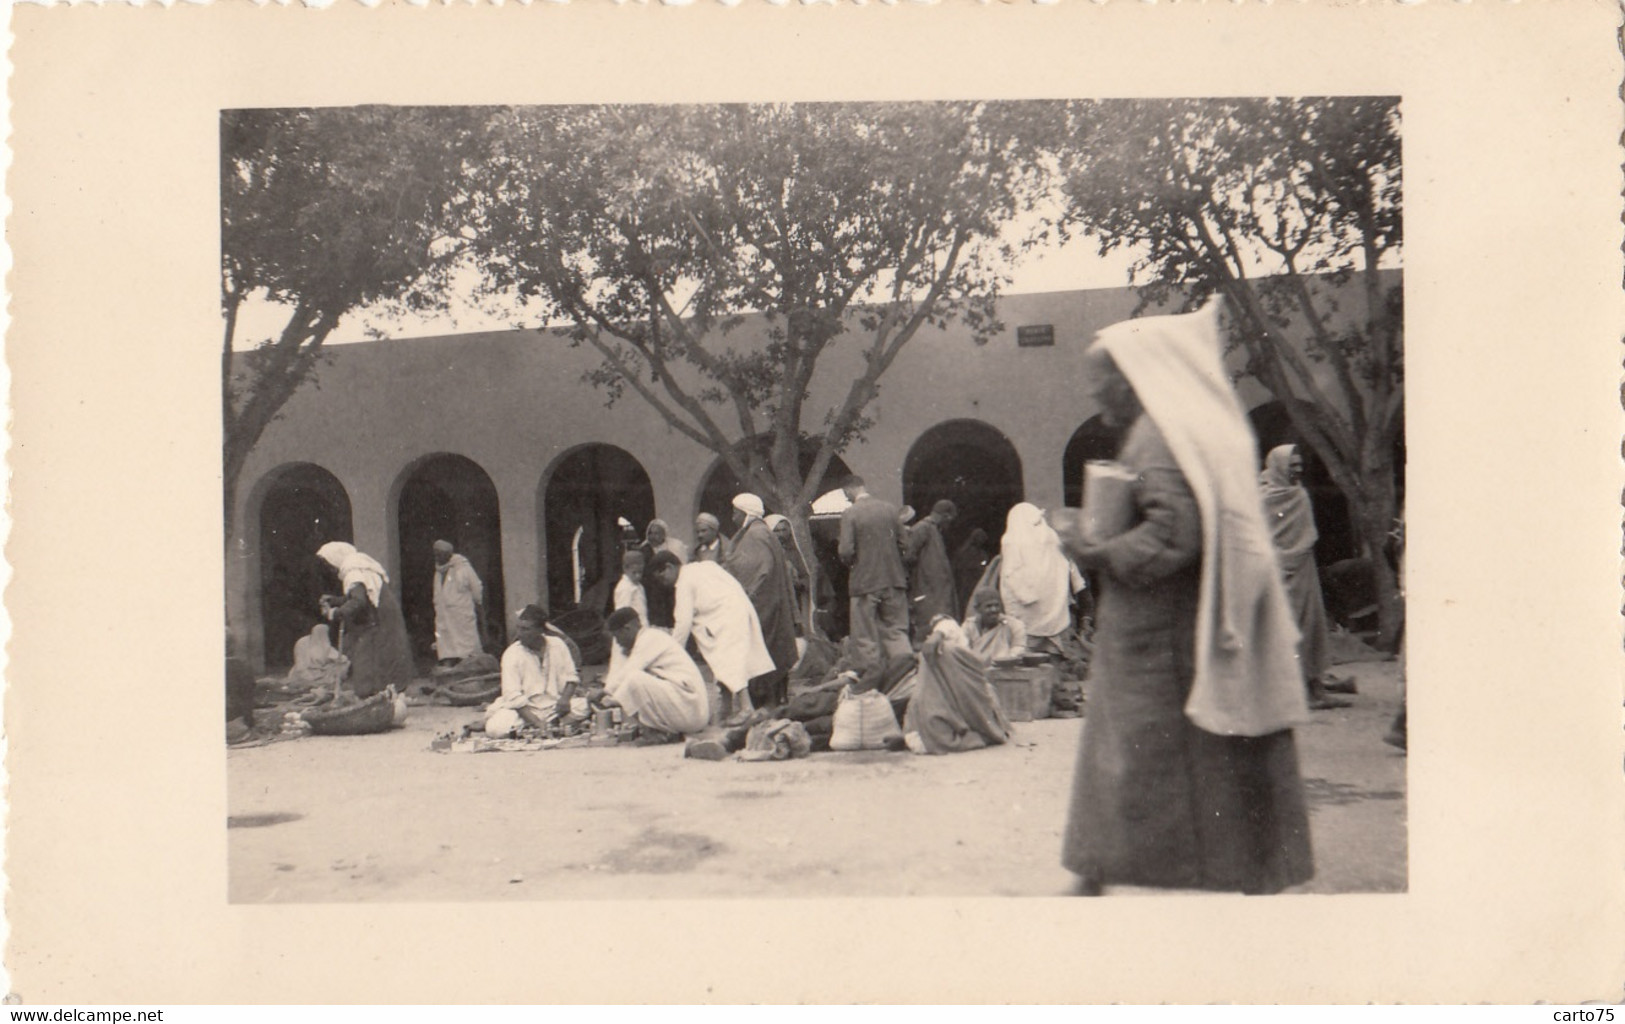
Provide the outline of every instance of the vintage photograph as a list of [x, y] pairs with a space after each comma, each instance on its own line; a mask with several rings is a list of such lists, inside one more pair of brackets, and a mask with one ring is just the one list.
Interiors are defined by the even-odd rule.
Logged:
[[229, 899], [234, 903], [778, 896], [1114, 896], [1162, 892], [1361, 893], [1406, 891], [1402, 104], [1397, 96], [1218, 99], [224, 109], [219, 117]]

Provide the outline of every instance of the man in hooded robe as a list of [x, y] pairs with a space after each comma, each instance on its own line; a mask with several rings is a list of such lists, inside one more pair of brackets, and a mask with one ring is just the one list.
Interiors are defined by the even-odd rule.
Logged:
[[644, 540], [641, 546], [650, 560], [659, 551], [668, 551], [675, 555], [681, 563], [688, 560], [688, 544], [671, 535], [668, 524], [664, 520], [652, 519], [647, 526]]
[[750, 690], [752, 703], [759, 708], [782, 706], [787, 700], [786, 685], [789, 672], [796, 662], [795, 615], [788, 564], [783, 549], [763, 519], [765, 511], [762, 500], [754, 494], [741, 493], [732, 500], [737, 531], [728, 542], [728, 554], [722, 564], [739, 582], [756, 610], [763, 638], [774, 664], [772, 671], [751, 679]]
[[1198, 314], [1139, 318], [1104, 329], [1085, 358], [1086, 377], [1107, 422], [1127, 429], [1118, 459], [1134, 476], [1131, 513], [1123, 533], [1076, 542], [1073, 553], [1099, 580], [1095, 658], [1062, 855], [1062, 863], [1078, 876], [1078, 893], [1096, 896], [1109, 884], [1269, 893], [1304, 882], [1314, 874], [1308, 819], [1292, 729], [1309, 718], [1296, 658], [1296, 628], [1277, 573], [1256, 487], [1256, 441], [1223, 367], [1216, 301]]
[[454, 546], [446, 540], [436, 540], [432, 546], [436, 569], [433, 578], [433, 603], [435, 615], [435, 638], [436, 656], [441, 666], [452, 665], [482, 652], [485, 626], [482, 582], [467, 558], [455, 552]]
[[337, 572], [343, 597], [323, 597], [324, 616], [343, 625], [341, 653], [350, 659], [349, 686], [357, 697], [368, 698], [391, 686], [403, 693], [415, 674], [403, 616], [382, 565], [345, 542], [330, 542], [319, 548], [317, 555]]
[[1314, 550], [1318, 537], [1309, 495], [1301, 483], [1303, 460], [1294, 444], [1277, 446], [1268, 453], [1260, 481], [1266, 521], [1270, 527], [1285, 590], [1299, 629], [1298, 655], [1311, 709], [1319, 710], [1349, 707], [1349, 702], [1328, 695], [1323, 677], [1330, 662], [1328, 623]]
[[787, 569], [789, 573], [790, 597], [794, 613], [797, 635], [806, 633], [805, 611], [808, 603], [810, 580], [806, 562], [802, 557], [789, 520], [782, 515], [771, 514], [764, 517], [764, 521], [785, 555]]
[[323, 623], [313, 626], [309, 634], [296, 641], [293, 650], [293, 664], [287, 676], [288, 682], [307, 689], [333, 690], [342, 679], [348, 660], [331, 644], [330, 625]]

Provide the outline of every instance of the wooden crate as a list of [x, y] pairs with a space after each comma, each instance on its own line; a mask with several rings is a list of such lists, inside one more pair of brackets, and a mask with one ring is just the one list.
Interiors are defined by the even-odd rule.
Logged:
[[1007, 718], [1015, 723], [1050, 717], [1050, 700], [1058, 674], [1054, 664], [1033, 667], [989, 668], [988, 679]]

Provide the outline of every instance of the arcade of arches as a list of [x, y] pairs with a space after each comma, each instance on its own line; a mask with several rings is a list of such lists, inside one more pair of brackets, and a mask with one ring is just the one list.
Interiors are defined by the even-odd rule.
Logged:
[[[636, 457], [613, 444], [589, 443], [567, 451], [544, 474], [538, 486], [538, 551], [545, 563], [545, 601], [557, 612], [580, 606], [607, 609], [623, 542], [641, 536], [657, 508], [649, 475]], [[397, 478], [393, 526], [400, 598], [416, 655], [429, 658], [433, 639], [432, 542], [448, 539], [468, 558], [485, 583], [487, 614], [501, 636], [507, 613], [502, 558], [502, 524], [496, 487], [482, 466], [459, 454], [436, 453], [414, 461]], [[311, 462], [293, 462], [278, 467], [262, 477], [249, 507], [257, 512], [257, 624], [267, 670], [288, 666], [294, 642], [319, 620], [319, 596], [332, 585], [314, 551], [329, 540], [353, 540], [352, 507], [345, 485], [333, 473]], [[954, 419], [929, 427], [909, 447], [901, 470], [902, 498], [923, 517], [938, 499], [952, 499], [961, 513], [944, 538], [953, 554], [978, 527], [987, 533], [987, 554], [996, 553], [1009, 508], [1025, 498], [1022, 460], [1015, 445], [997, 429], [977, 419]], [[1310, 490], [1322, 539], [1316, 554], [1323, 566], [1357, 556], [1359, 548], [1346, 502], [1313, 452], [1306, 449], [1305, 484]], [[1120, 436], [1095, 416], [1075, 429], [1062, 456], [1062, 492], [1066, 506], [1082, 505], [1084, 463], [1114, 457]], [[732, 471], [718, 458], [701, 478], [695, 509], [729, 520], [732, 497], [742, 489]], [[1297, 440], [1280, 402], [1269, 402], [1249, 412], [1262, 451]], [[834, 522], [814, 522], [816, 553], [832, 585], [842, 590], [844, 571], [835, 555]], [[817, 492], [834, 488], [851, 472], [846, 461], [834, 458]], [[676, 535], [690, 537], [692, 524], [680, 512], [666, 514]], [[812, 446], [803, 452], [803, 468], [811, 468]], [[1402, 439], [1396, 452], [1396, 467], [1404, 467]]]

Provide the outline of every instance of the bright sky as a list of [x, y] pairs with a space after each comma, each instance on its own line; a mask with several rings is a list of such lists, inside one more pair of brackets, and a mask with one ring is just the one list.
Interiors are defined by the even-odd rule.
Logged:
[[[1127, 285], [1131, 257], [1121, 252], [1102, 258], [1093, 239], [1075, 236], [1067, 244], [1032, 250], [1012, 271], [1012, 284], [1003, 291], [1007, 294], [1122, 287]], [[331, 345], [373, 340], [376, 330], [393, 337], [418, 337], [509, 329], [518, 324], [535, 327], [543, 318], [538, 305], [527, 319], [508, 309], [499, 313], [479, 308], [472, 300], [454, 296], [450, 307], [445, 313], [402, 320], [390, 319], [372, 313], [346, 317], [325, 344]], [[269, 302], [248, 303], [239, 314], [237, 349], [248, 349], [283, 330], [289, 310]]]

